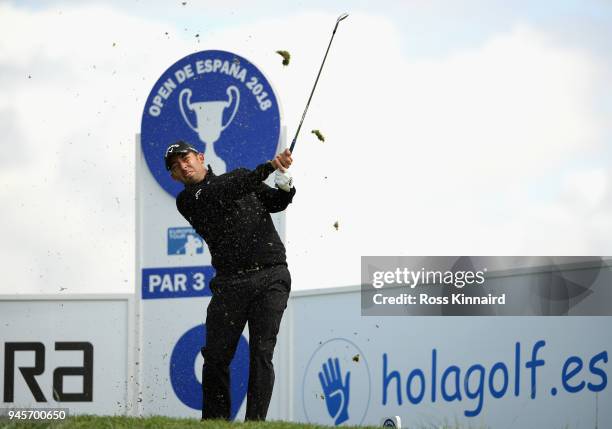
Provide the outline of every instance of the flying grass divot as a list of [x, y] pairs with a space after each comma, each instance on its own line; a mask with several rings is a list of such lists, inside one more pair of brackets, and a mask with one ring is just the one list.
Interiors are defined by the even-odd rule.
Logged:
[[282, 64], [285, 66], [289, 65], [290, 59], [290, 53], [287, 51], [283, 50], [279, 50], [275, 52], [282, 56], [283, 59]]
[[324, 142], [325, 142], [325, 138], [320, 131], [321, 130], [315, 129], [317, 130], [312, 130], [311, 133], [315, 134], [319, 141]]

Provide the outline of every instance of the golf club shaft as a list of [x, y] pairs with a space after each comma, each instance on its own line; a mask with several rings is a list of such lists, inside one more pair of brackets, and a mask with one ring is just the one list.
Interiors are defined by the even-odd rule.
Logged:
[[293, 139], [290, 147], [290, 151], [293, 152], [299, 133], [315, 90], [317, 84], [319, 79], [326, 59], [339, 23], [339, 22], [348, 15], [344, 14], [338, 19], [336, 23], [325, 54], [319, 70], [314, 84], [307, 102], [306, 106], [299, 124], [295, 135]]

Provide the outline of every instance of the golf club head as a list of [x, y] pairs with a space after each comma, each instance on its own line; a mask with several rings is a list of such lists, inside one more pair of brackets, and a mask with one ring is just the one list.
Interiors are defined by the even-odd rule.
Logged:
[[333, 33], [334, 35], [336, 31], [340, 22], [341, 21], [348, 17], [348, 13], [342, 13], [337, 19], [336, 23], [334, 27]]

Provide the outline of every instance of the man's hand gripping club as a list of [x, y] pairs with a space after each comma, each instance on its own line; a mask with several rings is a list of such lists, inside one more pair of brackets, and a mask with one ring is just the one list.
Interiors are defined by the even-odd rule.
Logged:
[[292, 163], [291, 153], [289, 149], [285, 149], [284, 151], [277, 155], [274, 159], [270, 161], [276, 169], [275, 176], [275, 185], [280, 189], [288, 193], [293, 186], [293, 181], [290, 173], [287, 169], [289, 168]]

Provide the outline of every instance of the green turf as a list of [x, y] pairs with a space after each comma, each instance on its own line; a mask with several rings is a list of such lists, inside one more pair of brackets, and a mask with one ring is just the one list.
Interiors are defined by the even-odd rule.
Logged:
[[185, 419], [162, 417], [137, 418], [129, 417], [89, 416], [75, 416], [62, 421], [53, 422], [15, 421], [0, 420], [0, 428], [45, 428], [68, 429], [108, 429], [141, 428], [145, 429], [164, 428], [177, 429], [182, 428], [233, 429], [330, 429], [330, 426], [323, 426], [284, 422], [278, 421], [238, 423], [219, 420], [202, 422], [196, 419]]
[[[162, 417], [154, 417], [140, 418], [119, 416], [115, 417], [105, 416], [74, 416], [62, 421], [51, 422], [17, 421], [0, 420], [0, 428], [45, 428], [68, 429], [121, 429], [134, 428], [151, 429], [164, 428], [177, 429], [181, 428], [218, 429], [329, 429], [334, 427], [308, 424], [292, 423], [279, 421], [257, 422], [230, 422], [219, 420], [202, 422], [196, 419], [185, 419]], [[469, 429], [456, 425], [425, 425], [427, 426], [405, 427], [403, 429]], [[365, 426], [341, 426], [345, 429], [357, 428], [361, 429], [374, 428]], [[469, 428], [483, 429], [483, 426], [473, 426]]]

